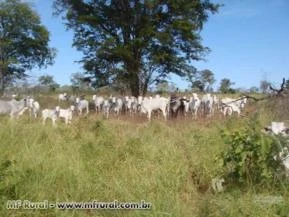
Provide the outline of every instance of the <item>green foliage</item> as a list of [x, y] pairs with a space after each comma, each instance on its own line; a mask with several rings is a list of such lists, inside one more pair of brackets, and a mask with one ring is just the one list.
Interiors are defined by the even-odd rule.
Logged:
[[19, 0], [5, 0], [0, 2], [0, 18], [1, 22], [0, 31], [0, 89], [2, 90], [8, 84], [12, 82], [17, 78], [22, 78], [26, 76], [25, 71], [30, 70], [35, 67], [44, 67], [52, 63], [56, 53], [54, 49], [48, 47], [49, 37], [49, 33], [45, 27], [41, 25], [39, 15], [30, 8], [29, 4]]
[[285, 87], [288, 91], [289, 89], [289, 80], [288, 78], [285, 82]]
[[9, 198], [13, 199], [17, 199], [16, 196], [15, 187], [15, 183], [9, 183], [8, 181], [9, 179], [12, 175], [11, 168], [15, 162], [14, 162], [10, 160], [2, 160], [0, 163], [0, 194], [2, 198], [1, 199], [5, 198], [5, 199]]
[[[214, 156], [219, 155], [228, 148], [220, 134], [220, 128], [226, 127], [238, 131], [242, 131], [246, 128], [255, 128], [258, 132], [260, 125], [253, 120], [245, 125], [247, 118], [215, 119], [200, 119], [193, 121], [186, 119], [170, 122], [155, 119], [148, 123], [139, 117], [130, 118], [120, 117], [103, 118], [101, 114], [90, 113], [87, 117], [74, 117], [70, 126], [66, 126], [60, 119], [56, 128], [52, 127], [50, 122], [43, 126], [40, 119], [30, 119], [28, 112], [17, 120], [11, 121], [8, 117], [0, 116], [0, 216], [31, 217], [80, 217], [95, 216], [112, 217], [175, 216], [190, 217], [195, 216], [224, 217], [252, 216], [256, 217], [273, 216], [288, 216], [289, 204], [289, 193], [288, 182], [282, 182], [275, 188], [269, 183], [262, 186], [256, 196], [256, 185], [243, 189], [225, 187], [225, 191], [221, 193], [211, 193], [211, 179], [221, 176], [222, 168], [220, 164], [216, 164]], [[61, 201], [100, 201], [109, 202], [115, 199], [119, 201], [136, 201], [145, 200], [152, 203], [152, 210], [64, 210], [54, 209], [36, 210], [20, 209], [14, 210], [5, 208], [8, 199], [38, 201], [49, 200], [50, 202]], [[281, 196], [285, 202], [278, 204], [257, 204], [254, 199], [258, 194], [268, 196]], [[53, 108], [57, 102], [57, 95], [41, 96], [37, 99], [42, 107]], [[260, 121], [265, 122], [266, 111], [260, 114]], [[285, 142], [277, 138], [281, 145]], [[230, 180], [225, 179], [225, 185]]]
[[56, 89], [59, 88], [59, 84], [58, 84], [54, 81], [53, 76], [47, 75], [42, 75], [44, 76], [40, 76], [38, 80], [41, 85], [49, 87], [50, 91], [55, 92]]
[[201, 40], [200, 31], [207, 20], [210, 13], [215, 13], [220, 5], [211, 3], [209, 0], [204, 1], [200, 0], [194, 1], [189, 0], [151, 1], [124, 0], [114, 1], [101, 0], [99, 1], [77, 1], [55, 0], [54, 4], [57, 14], [66, 13], [67, 27], [74, 30], [74, 46], [84, 53], [84, 57], [81, 61], [84, 65], [85, 70], [96, 78], [101, 78], [102, 83], [109, 83], [109, 80], [117, 78], [122, 80], [131, 90], [133, 95], [139, 95], [141, 87], [145, 92], [151, 82], [157, 81], [158, 79], [167, 77], [169, 73], [174, 73], [181, 76], [185, 76], [187, 67], [192, 60], [201, 60], [209, 49], [205, 47], [201, 44]]
[[215, 81], [214, 74], [212, 71], [207, 69], [199, 71], [196, 68], [192, 67], [191, 68], [188, 72], [187, 77], [187, 81], [190, 82], [191, 86], [192, 89], [195, 90], [202, 92], [206, 91], [209, 92], [210, 92]]
[[235, 85], [233, 84], [235, 83], [230, 81], [232, 80], [225, 78], [221, 80], [219, 90], [222, 93], [235, 93], [235, 90], [230, 86]]
[[91, 79], [87, 79], [84, 74], [78, 72], [71, 74], [71, 80], [70, 80], [72, 85], [72, 89], [74, 90], [78, 89], [77, 90], [83, 91], [84, 90], [88, 90], [89, 88], [89, 80]]
[[222, 155], [223, 167], [228, 170], [226, 171], [228, 178], [237, 183], [244, 184], [261, 184], [265, 182], [273, 182], [280, 168], [280, 161], [274, 160], [274, 156], [280, 151], [282, 146], [288, 145], [288, 141], [281, 138], [269, 136], [262, 133], [258, 122], [255, 118], [249, 121], [244, 127], [233, 132], [227, 131], [221, 132], [225, 142], [228, 146], [227, 150]]
[[262, 93], [266, 93], [268, 91], [271, 84], [271, 83], [266, 80], [261, 80], [260, 83], [260, 91], [261, 89]]

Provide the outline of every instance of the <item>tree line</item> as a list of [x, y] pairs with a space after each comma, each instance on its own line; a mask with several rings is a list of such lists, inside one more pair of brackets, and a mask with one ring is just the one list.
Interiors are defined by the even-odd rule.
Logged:
[[[87, 79], [95, 87], [116, 84], [130, 90], [133, 96], [145, 94], [150, 85], [166, 80], [169, 74], [176, 74], [183, 77], [188, 76], [192, 71], [191, 62], [202, 60], [209, 49], [202, 44], [200, 33], [210, 14], [218, 11], [219, 5], [212, 3], [208, 0], [165, 0], [161, 1], [153, 0], [106, 0], [88, 1], [80, 0], [76, 1], [60, 0], [54, 0], [54, 12], [65, 20], [66, 26], [74, 32], [73, 46], [83, 53], [83, 58], [79, 60], [82, 64]], [[27, 76], [26, 71], [36, 67], [40, 68], [52, 64], [57, 50], [48, 46], [49, 38], [49, 32], [41, 23], [38, 15], [32, 9], [28, 3], [18, 0], [3, 0], [0, 4], [0, 89], [2, 90], [15, 79]]]
[[[165, 86], [171, 73], [177, 75], [187, 80], [192, 90], [203, 92], [212, 92], [215, 81], [214, 74], [210, 69], [198, 70], [193, 66], [194, 62], [203, 60], [210, 49], [202, 44], [200, 33], [210, 14], [217, 13], [221, 5], [212, 3], [208, 0], [96, 0], [80, 0], [76, 1], [64, 0], [54, 0], [53, 8], [55, 15], [61, 16], [67, 28], [74, 32], [73, 46], [84, 55], [79, 61], [82, 65], [84, 73], [74, 73], [72, 81], [72, 87], [79, 88], [88, 84], [92, 87], [96, 88], [108, 86], [121, 91], [129, 90], [133, 96], [145, 95], [151, 85], [160, 86]], [[38, 14], [34, 11], [29, 3], [18, 0], [1, 0], [0, 5], [0, 91], [17, 80], [27, 77], [27, 71], [36, 67], [43, 68], [53, 64], [57, 52], [55, 48], [49, 47], [50, 33], [42, 23]], [[232, 87], [235, 83], [225, 77], [220, 84], [219, 91], [225, 93], [232, 93], [236, 90]], [[44, 76], [38, 81], [44, 85], [48, 85], [52, 91], [59, 87], [51, 76]], [[262, 81], [260, 87], [262, 91], [267, 90], [271, 83]]]

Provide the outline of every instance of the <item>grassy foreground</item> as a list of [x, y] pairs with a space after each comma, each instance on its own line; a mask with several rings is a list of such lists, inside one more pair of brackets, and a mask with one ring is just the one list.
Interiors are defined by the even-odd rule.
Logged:
[[[0, 216], [68, 216], [178, 216], [230, 216], [234, 217], [239, 216], [289, 216], [289, 189], [284, 187], [279, 190], [272, 189], [270, 185], [261, 189], [256, 186], [244, 189], [238, 188], [231, 188], [222, 193], [217, 194], [212, 192], [210, 185], [212, 178], [222, 176], [220, 166], [215, 160], [222, 150], [226, 147], [220, 135], [220, 129], [227, 128], [233, 130], [243, 125], [247, 118], [239, 118], [208, 120], [182, 120], [165, 122], [161, 120], [154, 120], [150, 123], [114, 118], [107, 121], [94, 114], [88, 116], [74, 119], [72, 125], [67, 127], [61, 122], [56, 129], [52, 127], [50, 123], [43, 127], [40, 120], [32, 120], [26, 116], [17, 121], [10, 121], [8, 117], [0, 117]], [[59, 210], [55, 209], [37, 210], [6, 210], [6, 200], [55, 201], [90, 201], [94, 200], [108, 202], [115, 200], [122, 201], [139, 201], [144, 200], [152, 203], [152, 209], [148, 210]], [[253, 201], [256, 195], [272, 195], [284, 197], [284, 202], [276, 205], [266, 204], [262, 205]]]

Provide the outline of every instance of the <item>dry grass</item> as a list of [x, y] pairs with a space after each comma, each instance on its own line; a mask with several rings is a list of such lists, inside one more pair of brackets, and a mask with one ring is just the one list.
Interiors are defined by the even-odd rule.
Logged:
[[[0, 117], [0, 193], [1, 197], [0, 216], [129, 216], [240, 216], [287, 216], [289, 211], [288, 200], [288, 188], [284, 185], [281, 191], [269, 187], [258, 190], [258, 194], [265, 194], [282, 195], [285, 200], [285, 204], [275, 205], [260, 205], [253, 202], [256, 192], [256, 188], [242, 189], [237, 188], [227, 189], [224, 193], [218, 194], [213, 193], [210, 186], [211, 179], [222, 175], [220, 165], [214, 160], [226, 147], [220, 135], [220, 129], [233, 130], [243, 126], [250, 115], [251, 110], [255, 110], [255, 104], [247, 108], [248, 114], [241, 118], [233, 117], [225, 120], [222, 116], [211, 118], [200, 118], [196, 120], [189, 118], [183, 118], [165, 121], [156, 115], [149, 124], [144, 117], [112, 117], [107, 120], [100, 115], [91, 114], [87, 116], [75, 118], [71, 126], [67, 127], [61, 122], [56, 129], [49, 124], [43, 127], [40, 120], [32, 120], [27, 116], [22, 117], [19, 121], [10, 121], [8, 117]], [[67, 210], [63, 211], [54, 209], [44, 210], [6, 210], [6, 201], [16, 199], [36, 201], [48, 200], [53, 202], [58, 201], [89, 201], [93, 200], [104, 201], [135, 201], [146, 200], [153, 204], [152, 210], [139, 210], [124, 211], [118, 210]], [[50, 107], [56, 103], [56, 97], [38, 99], [43, 107]], [[260, 120], [266, 123], [269, 119], [267, 113], [263, 113]]]

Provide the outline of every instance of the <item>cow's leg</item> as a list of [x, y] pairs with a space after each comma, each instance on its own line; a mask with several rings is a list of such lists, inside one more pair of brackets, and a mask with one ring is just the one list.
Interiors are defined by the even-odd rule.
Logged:
[[43, 117], [42, 124], [45, 125], [46, 119], [46, 117]]
[[148, 111], [148, 112], [147, 116], [149, 121], [151, 120], [151, 111]]
[[54, 126], [55, 128], [56, 124], [56, 118], [54, 116], [52, 119], [52, 126]]
[[167, 120], [166, 108], [163, 108], [162, 111], [163, 115], [165, 120]]

